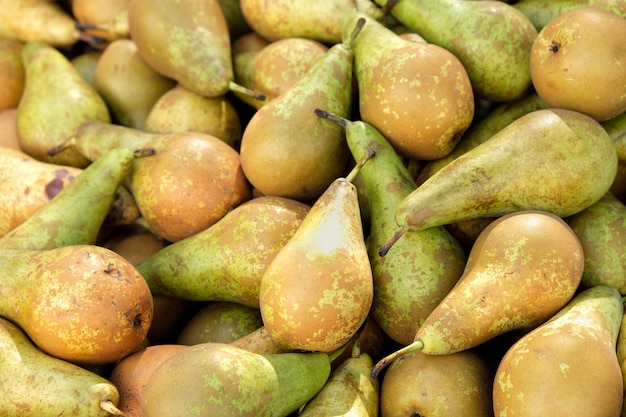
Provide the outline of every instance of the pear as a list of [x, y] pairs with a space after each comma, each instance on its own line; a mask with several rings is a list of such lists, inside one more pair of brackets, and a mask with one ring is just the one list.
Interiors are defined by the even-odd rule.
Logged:
[[[391, 0], [390, 13], [406, 27], [422, 36], [428, 42], [443, 47], [455, 55], [462, 63], [466, 69], [477, 97], [497, 102], [505, 102], [519, 99], [529, 92], [531, 81], [529, 63], [532, 44], [537, 35], [537, 31], [531, 21], [523, 13], [504, 1], [425, 0]], [[390, 0], [375, 0], [376, 4], [383, 6]]]
[[294, 234], [309, 210], [309, 206], [297, 201], [279, 197], [261, 196], [252, 199], [236, 207], [213, 225], [193, 235], [169, 245], [136, 266], [154, 293], [195, 301], [226, 301], [235, 302], [251, 307], [258, 308], [260, 283], [268, 265], [280, 250]]
[[260, 312], [258, 308], [251, 307], [231, 302], [208, 302], [195, 313], [183, 327], [180, 331], [177, 340], [177, 344], [192, 345], [209, 342], [228, 343], [240, 338], [263, 326]]
[[436, 417], [453, 416], [478, 417], [492, 417], [492, 389], [494, 373], [487, 360], [474, 349], [443, 355], [428, 355], [419, 351], [408, 353], [390, 365], [382, 380], [380, 397], [381, 417], [420, 416]]
[[541, 109], [527, 114], [517, 119], [488, 140], [455, 159], [425, 181], [398, 206], [396, 214], [399, 231], [379, 250], [382, 256], [406, 230], [419, 230], [434, 226], [480, 217], [493, 217], [520, 210], [533, 209], [549, 211], [561, 217], [566, 217], [581, 211], [597, 201], [610, 189], [616, 174], [618, 162], [615, 148], [612, 140], [602, 126], [589, 116], [574, 111], [562, 109]]
[[145, 155], [150, 155], [154, 152], [148, 148], [136, 151], [121, 148], [112, 150], [88, 166], [67, 186], [62, 189], [53, 199], [31, 215], [22, 223], [0, 238], [0, 248], [28, 250], [40, 250], [72, 245], [87, 244], [91, 245], [96, 244], [101, 227], [111, 209], [116, 193], [130, 170], [132, 164], [136, 158]]
[[608, 285], [617, 289], [622, 295], [626, 295], [626, 251], [626, 205], [608, 191], [601, 199], [586, 209], [565, 219], [580, 240], [585, 254], [585, 267], [581, 285], [586, 288], [598, 285]]
[[5, 417], [51, 417], [58, 416], [95, 417], [124, 416], [118, 407], [119, 393], [115, 385], [103, 377], [77, 365], [52, 357], [38, 349], [20, 328], [8, 320], [0, 317], [0, 392], [3, 400], [0, 404], [0, 414]]
[[391, 145], [374, 127], [363, 121], [350, 121], [319, 109], [317, 114], [343, 126], [346, 132], [346, 140], [355, 160], [359, 160], [371, 150], [376, 151], [376, 156], [367, 162], [359, 171], [362, 178], [370, 209], [370, 231], [368, 239], [368, 253], [374, 281], [374, 295], [371, 314], [374, 319], [389, 336], [398, 343], [405, 345], [413, 341], [416, 330], [430, 313], [457, 282], [464, 269], [466, 256], [458, 242], [442, 227], [435, 227], [408, 234], [397, 244], [402, 246], [383, 257], [378, 256], [377, 250], [395, 229], [395, 209], [416, 186], [403, 162]]
[[546, 24], [536, 38], [532, 46], [530, 58], [530, 68], [533, 86], [542, 99], [550, 106], [574, 110], [588, 115], [599, 121], [605, 121], [618, 116], [626, 111], [626, 72], [623, 67], [626, 60], [626, 48], [623, 41], [626, 37], [626, 19], [612, 12], [594, 7], [581, 7], [559, 15]]
[[99, 1], [87, 0], [77, 0], [71, 2], [71, 8], [72, 14], [77, 21], [76, 27], [88, 36], [99, 38], [106, 42], [111, 42], [118, 39], [128, 38], [128, 10], [131, 0], [103, 0]]
[[226, 19], [230, 38], [235, 40], [239, 37], [252, 32], [250, 27], [243, 14], [239, 0], [218, 0]]
[[127, 356], [116, 363], [110, 373], [108, 379], [117, 389], [119, 393], [119, 398], [118, 409], [122, 412], [125, 417], [143, 417], [141, 409], [144, 389], [149, 379], [156, 368], [174, 354], [186, 348], [186, 345], [172, 344], [157, 344], [148, 346]]
[[541, 31], [549, 21], [561, 14], [577, 8], [588, 7], [595, 7], [610, 11], [626, 18], [626, 4], [620, 0], [548, 0], [519, 0], [512, 3], [515, 8], [521, 11], [531, 20], [538, 31]]
[[[623, 314], [621, 320], [616, 346], [616, 352], [620, 367], [622, 375], [622, 380], [625, 381], [624, 388], [624, 393], [623, 395], [626, 399], [626, 314]], [[622, 406], [621, 416], [626, 416], [626, 402]]]
[[354, 26], [356, 19], [363, 18], [366, 23], [353, 44], [355, 74], [358, 85], [360, 115], [362, 120], [372, 125], [385, 136], [401, 156], [421, 160], [431, 160], [443, 157], [450, 153], [473, 120], [474, 112], [474, 97], [470, 80], [463, 64], [449, 51], [439, 46], [425, 42], [416, 42], [404, 39], [380, 22], [364, 13], [353, 13], [345, 19], [344, 26], [350, 28]]
[[322, 353], [284, 353], [269, 355], [256, 354], [228, 344], [214, 343], [205, 343], [188, 347], [165, 360], [150, 377], [143, 392], [143, 417], [170, 415], [195, 415], [199, 417], [222, 415], [226, 416], [285, 417], [294, 412], [322, 389], [329, 377], [331, 371], [329, 355]]
[[0, 315], [14, 322], [23, 329], [36, 345], [51, 356], [84, 365], [98, 365], [111, 363], [131, 353], [143, 342], [151, 323], [153, 307], [151, 295], [145, 281], [137, 271], [127, 260], [106, 248], [92, 245], [72, 245], [48, 250], [0, 250], [0, 264], [2, 273], [0, 281]]
[[93, 82], [96, 66], [97, 68], [98, 61], [102, 55], [102, 50], [89, 50], [78, 55], [72, 58], [70, 61], [84, 80], [93, 86]]
[[281, 347], [273, 340], [270, 334], [264, 326], [263, 326], [229, 343], [230, 345], [247, 350], [248, 351], [259, 354], [273, 354], [290, 352], [290, 350]]
[[112, 117], [117, 124], [136, 128], [143, 129], [148, 114], [158, 99], [176, 85], [175, 81], [158, 73], [145, 63], [139, 55], [136, 44], [131, 39], [117, 39], [110, 43], [103, 51], [97, 63], [93, 77], [93, 86], [98, 91], [109, 107]]
[[616, 350], [618, 335], [623, 315], [623, 301], [618, 291], [612, 287], [600, 285], [581, 292], [547, 322], [521, 337], [506, 353], [499, 364], [494, 381], [493, 402], [494, 414], [510, 416], [537, 415], [552, 417], [579, 414], [593, 416], [619, 416], [622, 409], [623, 397], [623, 381]]
[[[153, 69], [166, 77], [173, 79], [201, 96], [214, 97], [222, 95], [232, 90], [247, 91], [234, 83], [234, 79], [229, 31], [222, 7], [218, 0], [211, 0], [200, 2], [180, 2], [173, 0], [135, 0], [130, 3], [128, 13], [130, 38], [137, 44], [139, 56]], [[248, 90], [247, 94], [256, 95]]]
[[0, 111], [0, 147], [15, 150], [22, 151], [19, 144], [19, 140], [17, 134], [16, 120], [17, 118], [17, 108], [13, 107]]
[[335, 179], [327, 189], [316, 201], [294, 234], [280, 250], [268, 266], [261, 280], [259, 302], [264, 325], [278, 345], [286, 349], [331, 352], [346, 344], [356, 333], [365, 321], [371, 308], [373, 297], [372, 271], [366, 247], [356, 188], [350, 181], [372, 155], [368, 155], [356, 165], [348, 177]]
[[353, 40], [361, 29], [365, 21], [361, 19], [345, 42], [333, 45], [296, 84], [254, 113], [244, 130], [240, 149], [242, 168], [249, 181], [261, 194], [291, 198], [309, 203], [315, 201], [337, 177], [342, 176], [348, 163], [349, 153], [341, 127], [331, 122], [318, 118], [314, 113], [314, 109], [321, 108], [346, 118], [351, 111], [352, 99], [352, 73], [353, 54], [350, 48]]
[[75, 26], [76, 21], [57, 1], [49, 0], [1, 0], [0, 5], [0, 37], [16, 39], [25, 42], [40, 42], [48, 44], [53, 47], [67, 47], [76, 44], [81, 38], [80, 33]]
[[21, 59], [21, 54], [24, 44], [21, 40], [6, 38], [0, 38], [0, 82], [4, 86], [0, 94], [0, 111], [12, 108], [17, 107], [23, 93], [25, 85], [25, 71]]
[[216, 97], [203, 97], [178, 84], [171, 89], [163, 93], [152, 106], [147, 114], [143, 128], [146, 132], [155, 133], [167, 133], [189, 131], [209, 134], [218, 138], [237, 149], [241, 139], [243, 127], [241, 119], [231, 97], [227, 95]]
[[88, 165], [89, 161], [77, 152], [70, 151], [54, 156], [48, 155], [47, 150], [65, 141], [81, 123], [88, 121], [110, 122], [109, 111], [105, 102], [96, 90], [82, 78], [74, 66], [59, 50], [47, 44], [31, 42], [25, 45], [22, 51], [22, 59], [26, 74], [26, 85], [18, 108], [17, 123], [18, 135], [22, 149], [33, 157], [42, 161], [74, 166], [82, 168]]
[[376, 374], [397, 357], [415, 350], [420, 350], [427, 354], [441, 355], [467, 350], [512, 330], [532, 328], [544, 322], [570, 301], [581, 282], [584, 266], [584, 253], [579, 239], [563, 219], [549, 212], [534, 210], [524, 210], [505, 215], [493, 221], [481, 233], [470, 251], [464, 272], [456, 285], [430, 314], [416, 332], [414, 342], [392, 353], [378, 362], [372, 372]]

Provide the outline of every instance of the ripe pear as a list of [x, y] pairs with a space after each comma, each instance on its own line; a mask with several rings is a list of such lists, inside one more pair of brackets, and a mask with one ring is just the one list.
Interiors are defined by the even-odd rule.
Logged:
[[16, 120], [17, 118], [17, 108], [13, 107], [0, 111], [0, 147], [21, 151], [17, 134]]
[[128, 10], [131, 0], [103, 0], [99, 1], [89, 0], [73, 0], [71, 3], [72, 14], [77, 21], [77, 27], [83, 32], [90, 36], [99, 38], [106, 42], [111, 42], [117, 39], [128, 38]]
[[93, 85], [108, 105], [114, 122], [120, 125], [143, 129], [147, 115], [160, 97], [176, 85], [175, 81], [158, 73], [145, 63], [138, 53], [136, 44], [132, 40], [123, 38], [112, 41], [103, 51], [97, 63], [93, 77]]
[[430, 417], [458, 416], [473, 417], [492, 417], [492, 389], [494, 373], [486, 359], [473, 349], [444, 355], [428, 355], [419, 351], [410, 352], [392, 363], [382, 379], [380, 397], [381, 417], [425, 416]]
[[402, 200], [416, 188], [415, 183], [401, 159], [387, 140], [371, 125], [362, 121], [350, 121], [321, 110], [317, 114], [340, 124], [345, 129], [347, 142], [355, 160], [359, 160], [373, 149], [377, 154], [359, 170], [370, 207], [370, 224], [368, 242], [368, 253], [374, 281], [374, 297], [370, 314], [387, 334], [398, 343], [405, 345], [412, 342], [417, 329], [431, 312], [456, 283], [463, 272], [466, 256], [458, 242], [442, 227], [435, 227], [408, 234], [397, 244], [402, 246], [383, 257], [378, 256], [377, 250], [396, 229], [395, 210]]
[[98, 61], [102, 54], [102, 50], [89, 50], [78, 55], [72, 58], [70, 61], [74, 66], [79, 73], [86, 82], [93, 86], [93, 82], [95, 71]]
[[544, 322], [570, 301], [580, 284], [584, 267], [584, 253], [579, 239], [563, 219], [551, 213], [537, 210], [523, 210], [502, 216], [491, 223], [481, 233], [470, 251], [464, 272], [456, 285], [430, 314], [416, 332], [414, 342], [392, 353], [377, 363], [373, 371], [375, 375], [391, 361], [402, 355], [415, 350], [420, 350], [427, 354], [442, 355], [470, 349], [511, 330], [532, 328]]
[[195, 301], [226, 301], [235, 302], [251, 307], [258, 308], [260, 283], [269, 263], [293, 235], [310, 209], [308, 205], [294, 200], [270, 196], [261, 196], [252, 199], [236, 207], [213, 225], [193, 235], [169, 245], [136, 266], [149, 285], [153, 293]]
[[565, 219], [580, 240], [585, 254], [585, 267], [581, 284], [585, 289], [597, 285], [608, 285], [617, 289], [622, 295], [626, 295], [626, 205], [608, 191], [600, 200], [584, 210]]
[[309, 203], [315, 201], [337, 177], [342, 176], [348, 163], [349, 153], [341, 127], [315, 116], [314, 109], [321, 108], [344, 117], [348, 116], [352, 109], [353, 54], [351, 50], [352, 42], [365, 21], [361, 20], [352, 33], [344, 42], [333, 45], [297, 83], [254, 113], [244, 130], [240, 149], [242, 168], [249, 181], [261, 194], [291, 198]]
[[0, 392], [3, 400], [0, 404], [0, 414], [5, 417], [53, 417], [58, 416], [95, 417], [124, 416], [118, 407], [119, 393], [115, 385], [106, 379], [82, 367], [50, 356], [38, 349], [20, 328], [8, 320], [0, 317]]
[[609, 190], [616, 175], [618, 162], [615, 148], [612, 140], [600, 124], [590, 117], [574, 111], [562, 109], [542, 109], [527, 114], [515, 120], [487, 141], [456, 158], [425, 181], [398, 206], [396, 218], [400, 230], [379, 250], [382, 256], [406, 230], [420, 230], [430, 227], [473, 218], [498, 216], [515, 211], [533, 209], [549, 211], [561, 217], [566, 217], [581, 211], [597, 201]]
[[369, 373], [373, 364], [370, 355], [360, 350], [359, 343], [354, 343], [351, 352], [351, 356], [343, 361], [337, 368], [332, 370], [328, 380], [324, 386], [302, 409], [297, 416], [302, 417], [355, 416], [362, 417], [377, 417], [379, 405], [379, 383], [377, 379], [370, 376]]
[[193, 315], [181, 329], [177, 339], [177, 343], [185, 345], [192, 345], [209, 342], [225, 343], [229, 343], [246, 335], [258, 329], [263, 326], [261, 315], [259, 309], [232, 302], [208, 302]]
[[550, 20], [561, 14], [577, 8], [588, 7], [594, 7], [607, 10], [626, 18], [626, 3], [621, 0], [549, 0], [519, 0], [512, 3], [515, 8], [523, 12], [533, 23], [538, 31], [541, 31]]
[[22, 149], [31, 156], [42, 161], [74, 166], [83, 168], [90, 163], [84, 156], [73, 150], [54, 156], [48, 155], [47, 150], [65, 141], [81, 123], [88, 121], [110, 122], [110, 115], [106, 104], [97, 91], [83, 79], [69, 60], [57, 49], [47, 44], [31, 42], [26, 44], [22, 51], [22, 59], [26, 74], [26, 82], [24, 91], [18, 107], [17, 123], [18, 135]]
[[174, 354], [186, 348], [186, 345], [172, 344], [156, 344], [147, 347], [131, 354], [118, 361], [112, 369], [108, 378], [111, 383], [116, 387], [119, 393], [119, 398], [118, 409], [122, 412], [125, 417], [142, 417], [143, 415], [141, 410], [143, 397], [143, 392], [150, 377], [156, 368]]
[[194, 415], [200, 417], [227, 416], [286, 417], [296, 411], [322, 389], [329, 377], [331, 371], [329, 355], [320, 352], [286, 353], [267, 355], [256, 354], [228, 344], [213, 343], [190, 346], [167, 359], [157, 368], [149, 379], [143, 393], [143, 417], [170, 415]]
[[59, 2], [51, 0], [0, 0], [0, 36], [6, 38], [16, 39], [25, 42], [39, 42], [48, 44], [53, 47], [68, 47], [77, 43], [81, 38], [79, 30], [75, 26], [76, 20], [63, 8]]
[[615, 117], [626, 111], [626, 72], [623, 67], [626, 63], [626, 47], [623, 41], [626, 37], [626, 18], [606, 10], [593, 7], [582, 7], [559, 15], [546, 24], [536, 38], [532, 46], [530, 58], [530, 67], [533, 86], [542, 99], [550, 106], [574, 110], [588, 115], [599, 121], [605, 121]]
[[373, 297], [372, 271], [366, 247], [356, 188], [350, 181], [359, 169], [358, 164], [348, 177], [336, 179], [316, 201], [294, 234], [276, 255], [267, 268], [261, 280], [259, 302], [264, 325], [278, 345], [288, 349], [327, 352], [333, 351], [345, 344], [354, 336], [366, 319], [371, 308]]
[[523, 336], [506, 352], [499, 365], [495, 377], [493, 395], [493, 407], [495, 415], [518, 416], [537, 415], [552, 417], [569, 415], [610, 416], [619, 416], [622, 410], [623, 398], [623, 379], [616, 351], [618, 335], [623, 315], [623, 302], [620, 293], [613, 287], [598, 285], [581, 292], [547, 322]]
[[52, 356], [83, 365], [96, 365], [109, 364], [122, 358], [134, 351], [144, 340], [151, 323], [153, 310], [152, 297], [144, 279], [127, 260], [106, 248], [92, 245], [71, 245], [59, 248], [36, 251], [4, 249], [0, 250], [0, 269], [2, 273], [0, 281], [0, 316], [9, 319], [21, 327], [40, 349]]
[[[136, 151], [120, 148], [112, 150], [88, 166], [81, 172], [50, 201], [32, 214], [24, 221], [0, 238], [0, 248], [27, 250], [37, 250], [50, 249], [69, 245], [96, 244], [100, 230], [113, 204], [117, 191], [128, 174], [135, 159], [142, 156], [152, 154], [152, 150], [140, 150]], [[64, 175], [62, 170], [59, 175]]]
[[[425, 0], [392, 0], [390, 12], [400, 23], [421, 36], [428, 42], [443, 47], [455, 55], [462, 63], [466, 69], [477, 97], [497, 102], [505, 102], [519, 99], [529, 92], [531, 81], [529, 63], [532, 44], [537, 35], [537, 31], [528, 17], [508, 3], [501, 1], [426, 0]], [[383, 6], [390, 0], [374, 0], [376, 4]]]
[[227, 95], [216, 97], [203, 97], [178, 84], [171, 89], [162, 94], [151, 107], [146, 117], [143, 129], [147, 132], [154, 133], [167, 133], [189, 131], [204, 133], [217, 137], [236, 149], [241, 140], [243, 127], [241, 119], [231, 97]]
[[0, 111], [12, 108], [17, 107], [23, 93], [25, 85], [25, 72], [21, 58], [21, 53], [25, 42], [16, 39], [6, 38], [0, 38], [0, 83], [4, 86], [0, 92]]
[[263, 354], [272, 354], [289, 352], [291, 350], [283, 348], [275, 343], [270, 334], [264, 326], [263, 326], [229, 343], [229, 344], [249, 351], [254, 353]]
[[181, 3], [175, 0], [135, 0], [130, 3], [128, 14], [130, 36], [137, 46], [139, 55], [148, 65], [161, 74], [178, 82], [201, 96], [212, 97], [219, 96], [239, 87], [234, 82], [232, 63], [231, 42], [227, 22], [219, 1], [215, 0]]
[[451, 52], [439, 46], [425, 42], [416, 42], [404, 39], [380, 22], [364, 13], [353, 13], [344, 20], [344, 27], [353, 28], [356, 19], [363, 18], [366, 23], [353, 44], [355, 77], [358, 83], [358, 100], [361, 119], [372, 125], [387, 138], [401, 156], [421, 160], [431, 160], [441, 158], [450, 153], [473, 120], [474, 112], [474, 97], [470, 80], [464, 66]]

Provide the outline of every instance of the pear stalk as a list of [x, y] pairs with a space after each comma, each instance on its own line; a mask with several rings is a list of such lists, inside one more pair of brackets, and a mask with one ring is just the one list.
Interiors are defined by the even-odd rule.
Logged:
[[397, 350], [386, 356], [377, 362], [372, 369], [371, 374], [372, 377], [376, 378], [384, 368], [399, 357], [412, 352], [420, 350], [424, 347], [424, 342], [418, 339], [412, 343], [402, 348]]

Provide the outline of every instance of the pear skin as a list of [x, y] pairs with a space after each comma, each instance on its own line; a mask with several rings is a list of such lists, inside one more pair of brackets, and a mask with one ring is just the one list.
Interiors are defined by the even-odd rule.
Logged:
[[106, 248], [92, 245], [72, 245], [54, 249], [30, 251], [5, 249], [0, 250], [0, 262], [2, 274], [0, 289], [0, 315], [14, 322], [24, 330], [37, 346], [50, 355], [64, 360], [82, 365], [96, 365], [109, 364], [122, 358], [137, 349], [144, 340], [151, 323], [153, 309], [152, 296], [145, 281], [137, 271], [127, 260]]
[[556, 1], [546, 0], [520, 0], [513, 3], [513, 7], [521, 11], [531, 20], [538, 31], [540, 31], [551, 20], [555, 17], [561, 14], [577, 8], [588, 7], [594, 7], [610, 11], [625, 18], [626, 16], [626, 4], [620, 0], [587, 0], [583, 1], [577, 0], [560, 0]]
[[280, 347], [272, 338], [271, 335], [264, 326], [263, 326], [258, 329], [229, 343], [234, 346], [247, 350], [254, 353], [263, 354], [272, 354], [289, 352], [291, 350]]
[[131, 0], [106, 0], [102, 1], [84, 0], [78, 0], [71, 3], [72, 15], [76, 18], [78, 28], [83, 33], [91, 37], [102, 39], [104, 43], [123, 38], [128, 38], [128, 10]]
[[623, 381], [616, 349], [618, 334], [623, 315], [623, 301], [618, 291], [612, 287], [600, 285], [581, 292], [547, 322], [523, 336], [506, 353], [500, 362], [495, 377], [493, 395], [493, 408], [496, 416], [506, 415], [510, 417], [531, 415], [554, 416], [574, 415], [619, 416], [622, 410], [623, 396]]
[[0, 93], [0, 111], [12, 108], [17, 107], [23, 93], [25, 84], [25, 72], [21, 58], [21, 54], [24, 42], [15, 39], [7, 38], [0, 38], [0, 81], [4, 87]]
[[108, 380], [84, 368], [60, 359], [55, 358], [39, 350], [19, 327], [5, 318], [0, 318], [0, 390], [3, 400], [0, 404], [0, 414], [5, 417], [50, 417], [62, 415], [79, 417], [88, 416], [98, 417], [125, 416], [117, 406], [120, 396], [117, 387]]
[[513, 330], [531, 328], [543, 323], [570, 301], [580, 284], [584, 267], [584, 254], [580, 241], [564, 220], [549, 212], [526, 209], [497, 218], [483, 230], [470, 251], [464, 272], [456, 285], [436, 307], [417, 330], [414, 342], [396, 351], [377, 363], [373, 371], [376, 375], [387, 363], [412, 350], [420, 350], [426, 354], [441, 355], [462, 351], [480, 345], [497, 336]]

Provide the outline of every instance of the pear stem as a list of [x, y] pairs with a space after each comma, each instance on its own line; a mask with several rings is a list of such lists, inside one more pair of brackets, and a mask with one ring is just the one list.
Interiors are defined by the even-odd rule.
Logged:
[[355, 38], [356, 38], [361, 31], [366, 22], [366, 18], [360, 17], [357, 21], [352, 31], [349, 35], [342, 43], [343, 46], [347, 49], [351, 49], [353, 43]]
[[402, 227], [398, 229], [390, 239], [379, 249], [378, 253], [380, 257], [384, 257], [395, 243], [399, 240], [406, 231], [406, 226], [402, 226]]
[[265, 101], [266, 97], [265, 95], [254, 91], [250, 89], [240, 85], [232, 81], [229, 81], [228, 85], [228, 89], [231, 91], [240, 93], [253, 98], [260, 101]]
[[133, 154], [135, 158], [138, 158], [142, 157], [155, 155], [157, 153], [156, 149], [152, 148], [142, 148], [134, 150]]
[[326, 119], [336, 123], [345, 128], [348, 124], [348, 120], [336, 114], [322, 109], [316, 108], [314, 111], [315, 113], [318, 117]]
[[360, 170], [366, 162], [375, 156], [375, 151], [371, 149], [368, 149], [368, 150], [357, 162], [355, 166], [348, 174], [345, 179], [349, 182], [352, 182], [357, 175]]
[[412, 343], [400, 349], [399, 349], [383, 358], [379, 362], [375, 364], [370, 374], [374, 378], [376, 378], [382, 370], [384, 368], [396, 359], [401, 356], [411, 352], [423, 349], [424, 345], [423, 340], [417, 339]]
[[76, 141], [75, 137], [71, 137], [71, 138], [56, 146], [52, 148], [47, 151], [47, 155], [52, 157], [60, 153], [66, 149], [71, 147], [75, 145]]
[[382, 8], [381, 11], [382, 15], [385, 16], [389, 13], [392, 8], [397, 2], [397, 0], [388, 0]]
[[112, 415], [112, 416], [125, 417], [126, 415], [120, 410], [116, 407], [110, 399], [103, 399], [100, 403], [100, 408], [104, 411]]

